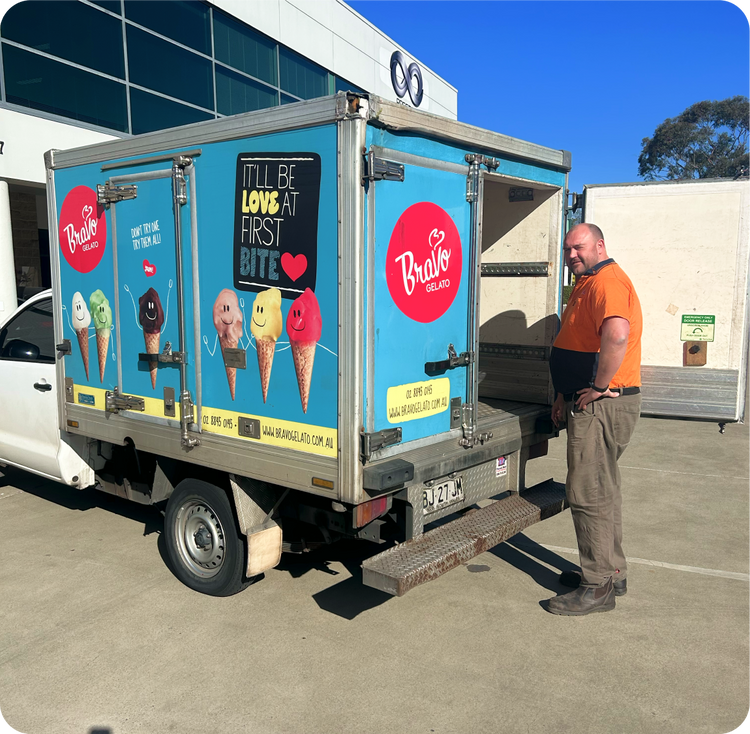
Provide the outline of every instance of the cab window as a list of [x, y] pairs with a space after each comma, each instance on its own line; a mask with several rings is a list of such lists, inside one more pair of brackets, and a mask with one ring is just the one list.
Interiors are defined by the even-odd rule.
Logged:
[[29, 306], [11, 320], [0, 332], [0, 359], [5, 360], [50, 363], [55, 363], [55, 345], [53, 325], [52, 299], [45, 299]]

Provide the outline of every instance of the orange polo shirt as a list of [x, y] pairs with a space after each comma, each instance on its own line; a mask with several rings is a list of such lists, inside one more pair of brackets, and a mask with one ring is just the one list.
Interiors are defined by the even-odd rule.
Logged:
[[562, 316], [560, 332], [554, 342], [550, 362], [553, 383], [557, 392], [570, 393], [592, 385], [596, 373], [601, 342], [601, 327], [606, 318], [617, 316], [626, 319], [631, 325], [624, 360], [610, 383], [610, 387], [633, 387], [641, 385], [640, 367], [641, 355], [642, 316], [640, 303], [632, 283], [626, 274], [611, 258], [599, 263], [578, 278]]

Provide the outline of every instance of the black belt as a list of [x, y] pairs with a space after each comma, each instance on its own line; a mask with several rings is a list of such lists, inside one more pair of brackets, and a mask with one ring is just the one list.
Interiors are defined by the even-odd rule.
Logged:
[[[640, 387], [626, 387], [624, 388], [610, 388], [611, 392], [620, 394], [621, 396], [625, 396], [632, 395], [640, 393]], [[566, 402], [571, 401], [578, 398], [578, 394], [577, 392], [563, 394], [563, 397]]]

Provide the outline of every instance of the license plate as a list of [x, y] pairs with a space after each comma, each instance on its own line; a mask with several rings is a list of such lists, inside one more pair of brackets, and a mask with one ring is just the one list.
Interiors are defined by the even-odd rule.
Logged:
[[464, 498], [461, 477], [459, 477], [454, 480], [447, 480], [423, 490], [423, 506], [424, 514], [430, 514], [453, 504], [463, 502]]

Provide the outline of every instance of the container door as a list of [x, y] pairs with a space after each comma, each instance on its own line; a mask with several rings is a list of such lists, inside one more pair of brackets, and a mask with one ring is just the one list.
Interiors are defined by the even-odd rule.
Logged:
[[[641, 345], [642, 414], [646, 415], [714, 420], [720, 423], [744, 420], [746, 402], [750, 303], [748, 299], [748, 275], [750, 260], [750, 218], [746, 215], [750, 201], [750, 183], [746, 180], [699, 180], [584, 186], [584, 221], [597, 224], [604, 233], [607, 251], [631, 278], [642, 306], [644, 327]], [[648, 257], [643, 257], [646, 242]]]
[[[470, 279], [477, 268], [472, 267], [470, 251], [471, 208], [467, 198], [467, 174], [461, 172], [462, 167], [423, 158], [424, 164], [414, 164], [414, 157], [405, 156], [403, 164], [397, 162], [394, 150], [386, 152], [398, 172], [403, 165], [403, 180], [386, 179], [370, 181], [368, 195], [369, 244], [368, 267], [368, 297], [367, 432], [401, 430], [400, 443], [416, 441], [461, 427], [461, 405], [471, 401], [473, 392], [468, 375], [472, 353], [470, 321]], [[372, 169], [380, 152], [373, 146], [370, 157]], [[400, 442], [394, 437], [385, 442]]]
[[[142, 399], [142, 406], [136, 400], [130, 415], [165, 419], [177, 427], [181, 418], [180, 398], [186, 392], [188, 413], [191, 407], [190, 395], [194, 395], [194, 363], [185, 334], [192, 333], [192, 302], [190, 246], [191, 203], [188, 182], [193, 168], [175, 166], [170, 169], [119, 175], [110, 179], [106, 184], [115, 192], [133, 189], [134, 197], [113, 202], [110, 209], [114, 232], [113, 240], [115, 263], [115, 302], [116, 320], [119, 325], [113, 347], [116, 351], [117, 383], [122, 400], [121, 409], [128, 409], [128, 400], [133, 397]], [[97, 328], [97, 351], [106, 350], [109, 330]], [[104, 311], [100, 314], [92, 300], [92, 324], [107, 317]]]

